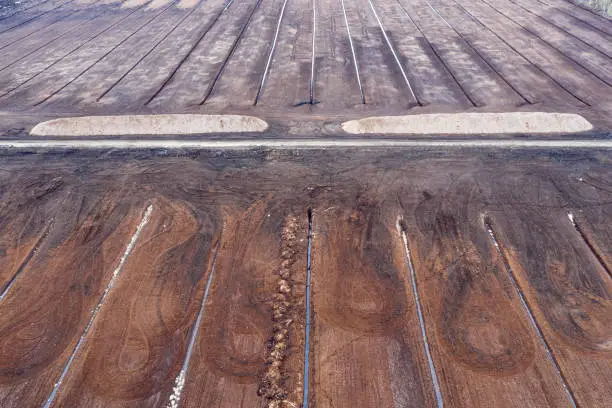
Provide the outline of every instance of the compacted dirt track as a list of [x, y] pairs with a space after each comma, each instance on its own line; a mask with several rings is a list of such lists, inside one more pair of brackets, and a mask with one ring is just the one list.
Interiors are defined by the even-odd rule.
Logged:
[[514, 407], [610, 407], [612, 278], [610, 274], [610, 156], [605, 152], [557, 150], [361, 150], [257, 151], [227, 152], [178, 150], [118, 151], [40, 151], [35, 155], [9, 150], [2, 152], [0, 231], [3, 265], [0, 304], [0, 405], [7, 407], [137, 406], [148, 407], [301, 407], [306, 396], [309, 407]]

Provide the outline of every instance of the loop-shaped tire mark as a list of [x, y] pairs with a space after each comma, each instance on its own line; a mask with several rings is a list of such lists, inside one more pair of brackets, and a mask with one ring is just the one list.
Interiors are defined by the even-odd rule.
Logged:
[[[321, 217], [321, 227], [325, 238], [321, 237], [322, 242], [317, 245], [321, 252], [316, 254], [317, 259], [324, 260], [330, 272], [318, 271], [316, 284], [326, 288], [326, 293], [318, 302], [317, 316], [335, 326], [356, 333], [366, 333], [370, 335], [381, 335], [390, 333], [402, 318], [406, 310], [406, 303], [398, 271], [389, 261], [389, 257], [380, 246], [378, 241], [388, 242], [390, 238], [387, 230], [383, 228], [373, 208], [367, 208], [367, 203], [359, 208], [340, 212], [331, 217]], [[345, 275], [340, 275], [337, 271], [345, 271]]]
[[562, 383], [572, 407], [577, 408], [577, 404], [573, 393], [561, 369], [555, 356], [552, 351], [548, 342], [544, 336], [540, 327], [536, 320], [531, 307], [523, 294], [523, 292], [511, 268], [506, 255], [495, 234], [491, 220], [487, 216], [484, 219], [485, 226], [492, 241], [499, 255], [502, 259], [509, 278], [518, 295], [521, 302], [533, 328], [537, 334], [552, 364]]
[[118, 265], [113, 272], [111, 278], [90, 317], [89, 320], [82, 333], [62, 371], [51, 393], [42, 408], [47, 408], [51, 407], [62, 383], [69, 370], [71, 365], [78, 353], [90, 329], [94, 322], [97, 315], [110, 291], [113, 287], [120, 274], [122, 268], [135, 245], [142, 231], [148, 222], [153, 208], [150, 204], [145, 211], [143, 216], [134, 234], [131, 238], [120, 260]]

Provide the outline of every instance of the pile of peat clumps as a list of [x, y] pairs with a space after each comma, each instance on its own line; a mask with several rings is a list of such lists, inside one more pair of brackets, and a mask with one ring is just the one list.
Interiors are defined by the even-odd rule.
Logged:
[[272, 296], [273, 335], [268, 342], [268, 355], [266, 361], [266, 370], [262, 377], [258, 391], [259, 395], [264, 397], [268, 400], [267, 408], [297, 408], [297, 404], [288, 399], [289, 392], [286, 387], [287, 374], [285, 370], [284, 363], [288, 354], [292, 323], [296, 320], [297, 307], [293, 289], [292, 269], [296, 261], [298, 249], [298, 241], [297, 237], [299, 226], [297, 219], [292, 216], [287, 218], [282, 232], [280, 254], [281, 264], [278, 273], [277, 292]]

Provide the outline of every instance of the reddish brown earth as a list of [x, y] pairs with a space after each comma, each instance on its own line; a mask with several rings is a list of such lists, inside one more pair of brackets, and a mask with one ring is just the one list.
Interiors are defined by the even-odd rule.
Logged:
[[[0, 403], [7, 407], [41, 406], [48, 400], [53, 407], [94, 406], [167, 406], [176, 392], [176, 379], [186, 365], [179, 406], [218, 407], [289, 407], [302, 405], [310, 207], [311, 212], [311, 312], [308, 397], [310, 407], [349, 407], [498, 406], [572, 406], [610, 406], [612, 278], [609, 273], [609, 204], [611, 192], [609, 154], [585, 151], [489, 150], [422, 150], [370, 151], [363, 150], [210, 152], [206, 151], [123, 151], [39, 152], [36, 156], [4, 150], [0, 177], [3, 284], [8, 290], [0, 302]], [[150, 212], [123, 265], [119, 262], [150, 205]], [[101, 296], [119, 265], [118, 275], [106, 296]], [[497, 250], [487, 228], [491, 227], [501, 251]], [[51, 392], [66, 367], [55, 395]], [[566, 214], [575, 214], [576, 229]]]

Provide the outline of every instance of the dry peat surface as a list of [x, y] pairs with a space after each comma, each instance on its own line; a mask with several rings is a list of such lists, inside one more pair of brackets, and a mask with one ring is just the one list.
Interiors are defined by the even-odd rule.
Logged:
[[[557, 132], [607, 133], [612, 127], [612, 21], [565, 0], [22, 0], [0, 0], [0, 49], [0, 128], [3, 138], [24, 138], [37, 123], [66, 116], [188, 113], [199, 114], [240, 114], [258, 117], [270, 124], [266, 136], [299, 137], [345, 134], [339, 125], [344, 121], [372, 116], [444, 113], [539, 112], [580, 114], [590, 125], [563, 127]], [[399, 129], [399, 133], [452, 133], [461, 123], [448, 129]], [[524, 126], [523, 133], [543, 131], [534, 119]], [[474, 129], [474, 123], [489, 122], [476, 119], [469, 122], [472, 133], [487, 133], [487, 129]], [[369, 126], [368, 133], [390, 133], [386, 129]], [[519, 133], [512, 127], [508, 133]]]
[[116, 407], [291, 408], [517, 407], [612, 408], [612, 21], [567, 0], [0, 0], [0, 408]]

